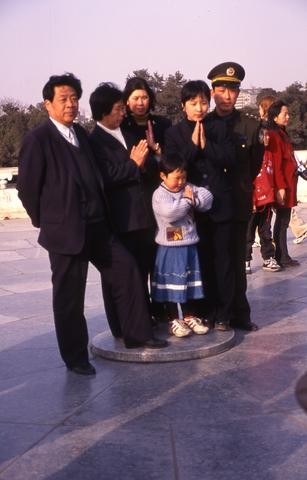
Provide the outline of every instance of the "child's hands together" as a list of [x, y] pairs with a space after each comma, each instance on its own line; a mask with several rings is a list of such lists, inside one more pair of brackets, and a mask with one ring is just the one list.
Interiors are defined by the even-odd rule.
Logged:
[[194, 205], [194, 195], [192, 187], [190, 185], [186, 185], [184, 189], [184, 191], [183, 196], [186, 198], [190, 198], [188, 199], [192, 200], [192, 204]]

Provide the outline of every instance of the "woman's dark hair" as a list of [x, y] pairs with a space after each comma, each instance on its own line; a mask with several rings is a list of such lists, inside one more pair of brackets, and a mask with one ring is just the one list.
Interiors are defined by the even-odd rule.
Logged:
[[191, 80], [193, 81], [189, 81], [182, 87], [181, 94], [181, 101], [183, 105], [189, 100], [194, 98], [199, 95], [203, 96], [208, 99], [208, 103], [210, 103], [211, 95], [209, 86], [204, 81], [200, 80]]
[[177, 154], [162, 155], [162, 157], [159, 163], [159, 166], [160, 172], [164, 173], [166, 176], [176, 170], [185, 171], [187, 170], [187, 163], [186, 161], [180, 153], [175, 153]]
[[284, 101], [280, 100], [277, 100], [269, 107], [268, 112], [268, 118], [267, 127], [271, 129], [275, 129], [280, 128], [274, 120], [276, 116], [277, 117], [280, 113], [283, 106], [287, 107], [287, 105]]
[[71, 73], [66, 73], [62, 75], [54, 75], [50, 77], [48, 81], [43, 88], [42, 93], [44, 101], [45, 100], [53, 101], [55, 92], [54, 91], [55, 86], [69, 86], [73, 88], [76, 92], [78, 100], [80, 99], [82, 94], [82, 89], [80, 80]]
[[91, 109], [93, 119], [97, 121], [101, 120], [104, 116], [110, 114], [115, 103], [123, 100], [123, 95], [122, 91], [118, 89], [116, 85], [110, 82], [101, 83], [91, 94], [89, 101]]
[[[140, 77], [134, 76], [136, 77], [132, 77], [127, 80], [126, 85], [123, 92], [123, 99], [125, 104], [127, 103], [128, 99], [132, 93], [136, 90], [145, 90], [147, 93], [149, 97], [149, 110], [154, 110], [156, 102], [155, 94], [153, 90], [151, 88], [146, 80]], [[128, 109], [129, 111], [129, 106]]]

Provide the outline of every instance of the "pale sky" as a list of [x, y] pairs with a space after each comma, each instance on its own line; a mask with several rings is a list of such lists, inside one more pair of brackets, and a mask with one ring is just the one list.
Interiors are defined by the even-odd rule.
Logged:
[[0, 0], [0, 38], [1, 52], [0, 99], [14, 99], [26, 104], [41, 102], [41, 89], [51, 75], [72, 72], [81, 79], [84, 92], [80, 107], [88, 111], [88, 97], [101, 81], [113, 81], [120, 87], [124, 87], [126, 76], [136, 69], [147, 68], [150, 73], [157, 72], [166, 76], [180, 70], [186, 79], [205, 79], [210, 69], [220, 62], [232, 60], [242, 64], [247, 72], [242, 88], [259, 87], [271, 87], [280, 91], [297, 80], [304, 85], [307, 81], [307, 0], [200, 0]]

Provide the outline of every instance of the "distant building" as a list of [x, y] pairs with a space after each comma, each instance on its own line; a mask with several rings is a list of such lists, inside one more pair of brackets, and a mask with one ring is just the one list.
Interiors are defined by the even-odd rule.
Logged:
[[235, 106], [237, 109], [241, 109], [247, 106], [254, 107], [256, 106], [256, 99], [261, 90], [261, 88], [253, 88], [249, 89], [241, 89]]
[[91, 117], [84, 111], [86, 110], [80, 110], [77, 117], [76, 116], [75, 122], [83, 124], [90, 120]]

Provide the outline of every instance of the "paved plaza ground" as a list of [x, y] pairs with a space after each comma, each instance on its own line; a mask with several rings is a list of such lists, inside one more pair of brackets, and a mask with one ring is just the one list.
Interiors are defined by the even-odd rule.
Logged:
[[[254, 249], [253, 273], [248, 278], [248, 293], [253, 313], [253, 319], [260, 327], [259, 332], [247, 334], [237, 330], [234, 345], [230, 350], [209, 358], [167, 363], [136, 363], [112, 361], [97, 357], [91, 359], [97, 370], [96, 377], [81, 377], [67, 371], [58, 354], [52, 318], [50, 273], [47, 253], [36, 244], [37, 230], [32, 228], [28, 219], [0, 220], [0, 480], [307, 480], [307, 415], [296, 401], [295, 392], [296, 383], [307, 371], [307, 240], [302, 245], [294, 245], [289, 230], [289, 249], [292, 256], [301, 262], [301, 266], [276, 273], [262, 271], [259, 249]], [[103, 307], [98, 273], [90, 267], [86, 298], [86, 312], [91, 339], [107, 328]], [[307, 216], [307, 203], [299, 207], [306, 220]], [[209, 341], [209, 335], [202, 338], [205, 343]]]

